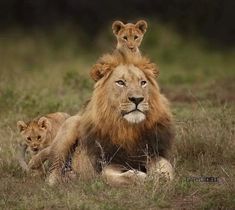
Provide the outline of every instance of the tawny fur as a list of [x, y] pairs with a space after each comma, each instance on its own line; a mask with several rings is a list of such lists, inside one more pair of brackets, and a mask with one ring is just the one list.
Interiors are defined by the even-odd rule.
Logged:
[[119, 21], [114, 21], [112, 25], [112, 28], [113, 32], [117, 39], [117, 44], [116, 49], [124, 53], [126, 53], [126, 51], [130, 52], [136, 55], [140, 55], [140, 53], [139, 46], [140, 46], [144, 35], [147, 29], [147, 25], [146, 21], [142, 20], [140, 20], [135, 23], [137, 24], [130, 23], [124, 24], [123, 22]]
[[72, 145], [76, 142], [74, 142], [74, 137], [78, 136], [77, 132], [77, 128], [80, 118], [81, 117], [78, 115], [72, 116], [65, 120], [61, 127], [58, 131], [56, 136], [55, 137], [52, 144], [47, 148], [43, 150], [32, 158], [29, 164], [30, 169], [35, 169], [39, 167], [41, 163], [53, 156], [54, 152], [58, 152], [54, 150], [54, 148], [59, 147], [61, 151], [59, 151], [61, 155], [65, 155], [63, 157], [64, 160], [66, 158], [69, 152], [69, 151], [66, 145]]
[[[21, 141], [19, 143], [17, 158], [18, 159], [21, 166], [24, 170], [28, 171], [28, 164], [26, 163], [25, 156], [26, 151], [29, 151], [31, 154], [31, 158], [35, 155], [40, 151], [48, 147], [52, 142], [57, 133], [57, 132], [62, 124], [69, 116], [67, 113], [57, 112], [56, 113], [52, 113], [41, 117], [38, 117], [26, 123], [23, 121], [19, 121], [17, 122], [17, 126], [19, 130], [22, 137]], [[48, 153], [46, 149], [41, 155], [42, 157], [47, 156], [48, 156]]]
[[[159, 72], [154, 64], [150, 62], [147, 58], [130, 54], [124, 57], [121, 55], [114, 54], [103, 56], [94, 67], [91, 71], [91, 76], [96, 82], [91, 100], [87, 105], [82, 115], [75, 120], [71, 121], [67, 120], [66, 128], [62, 126], [56, 137], [57, 140], [50, 146], [53, 151], [52, 162], [52, 175], [48, 178], [52, 185], [57, 179], [61, 179], [61, 171], [64, 163], [68, 157], [72, 147], [78, 143], [78, 146], [73, 158], [73, 169], [81, 175], [94, 174], [101, 172], [105, 176], [107, 180], [117, 181], [117, 184], [122, 182], [123, 177], [130, 177], [126, 180], [135, 180], [136, 173], [143, 177], [143, 173], [148, 173], [155, 167], [161, 165], [156, 160], [161, 157], [167, 158], [167, 154], [170, 149], [174, 137], [172, 117], [167, 99], [160, 93], [156, 78]], [[133, 105], [128, 98], [142, 96], [144, 99], [138, 106], [144, 116], [141, 122], [135, 123], [128, 122], [123, 116], [130, 115], [139, 116], [128, 112]], [[116, 84], [120, 76], [126, 83], [125, 88], [119, 88]], [[148, 86], [144, 87], [141, 86], [141, 81], [147, 82]], [[167, 172], [171, 173], [171, 164], [165, 159], [170, 168]], [[116, 165], [120, 165], [124, 170], [116, 169]], [[112, 173], [117, 178], [110, 177]], [[84, 171], [90, 171], [89, 173], [83, 174]], [[123, 173], [119, 177], [118, 173]], [[109, 172], [113, 169], [113, 173]], [[132, 172], [137, 170], [137, 173]]]
[[[113, 55], [109, 54], [104, 55], [99, 61], [93, 68], [97, 68], [101, 69], [106, 70], [106, 66], [109, 67], [117, 66], [118, 63], [120, 63], [120, 60], [131, 63], [134, 60], [138, 62], [143, 62], [144, 64], [148, 64], [151, 62], [147, 61], [147, 58], [140, 58], [142, 59], [137, 58], [135, 58], [141, 56], [141, 54], [139, 48], [142, 42], [143, 38], [144, 35], [147, 29], [147, 22], [143, 20], [140, 20], [135, 23], [137, 24], [129, 23], [125, 24], [118, 20], [113, 22], [112, 27], [113, 33], [116, 37], [117, 39], [117, 43], [116, 48], [113, 53]], [[133, 57], [130, 59], [125, 59], [126, 57], [128, 58]], [[104, 64], [101, 68], [99, 66], [103, 64]]]

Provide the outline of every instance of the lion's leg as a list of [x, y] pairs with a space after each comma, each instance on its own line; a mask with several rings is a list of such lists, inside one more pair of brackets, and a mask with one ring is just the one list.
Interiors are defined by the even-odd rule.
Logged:
[[138, 182], [142, 182], [144, 181], [146, 177], [146, 173], [136, 170], [126, 170], [125, 167], [118, 165], [114, 165], [113, 164], [106, 166], [102, 171], [102, 175], [105, 179], [107, 183], [113, 186], [123, 186], [136, 183]]
[[42, 150], [38, 153], [32, 157], [28, 164], [29, 169], [37, 169], [41, 167], [45, 161], [49, 158], [50, 152], [51, 147], [50, 146]]
[[54, 185], [59, 182], [67, 182], [70, 180], [75, 178], [77, 174], [78, 174], [81, 179], [84, 180], [89, 180], [95, 177], [97, 173], [96, 172], [95, 168], [93, 167], [94, 163], [94, 162], [91, 161], [95, 159], [90, 158], [85, 150], [80, 147], [77, 147], [77, 149], [72, 156], [71, 159], [72, 162], [68, 169], [70, 169], [70, 166], [72, 170], [69, 170], [67, 172], [66, 168], [62, 167], [64, 168], [62, 170], [58, 170], [56, 169], [51, 171], [51, 172], [47, 180], [49, 184], [50, 185]]
[[17, 148], [16, 158], [18, 161], [22, 169], [27, 172], [29, 171], [29, 168], [25, 160], [25, 155], [27, 147], [27, 145], [23, 144], [19, 144]]
[[80, 119], [80, 115], [76, 115], [67, 119], [63, 124], [59, 130], [51, 146], [51, 154], [50, 162], [51, 160], [50, 174], [48, 180], [49, 184], [52, 185], [56, 183], [57, 182], [62, 180], [62, 169], [66, 160], [68, 157], [72, 147], [76, 142], [78, 138], [78, 127]]
[[41, 177], [45, 177], [46, 173], [46, 172], [45, 168], [43, 164], [42, 164], [38, 167], [36, 168], [38, 169], [30, 169], [30, 175], [33, 176]]
[[72, 165], [73, 170], [77, 173], [82, 180], [89, 180], [93, 178], [97, 175], [96, 169], [94, 167], [96, 161], [95, 157], [92, 157], [87, 154], [86, 150], [80, 147], [81, 148], [78, 148], [74, 154], [73, 158]]
[[156, 176], [166, 178], [168, 180], [173, 180], [174, 175], [174, 171], [172, 166], [170, 162], [164, 158], [162, 157], [155, 157], [157, 158], [152, 158], [147, 165], [147, 172], [148, 176], [152, 176], [154, 177]]

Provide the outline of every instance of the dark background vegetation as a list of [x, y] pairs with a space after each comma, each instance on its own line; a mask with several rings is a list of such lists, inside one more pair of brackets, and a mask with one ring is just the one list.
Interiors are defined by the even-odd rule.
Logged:
[[73, 23], [84, 30], [88, 35], [93, 36], [101, 31], [107, 22], [119, 18], [125, 20], [141, 17], [154, 19], [173, 24], [178, 30], [184, 33], [195, 34], [202, 36], [210, 43], [217, 46], [228, 47], [234, 47], [235, 41], [235, 15], [234, 11], [235, 7], [235, 1], [231, 0], [127, 0], [120, 0], [116, 1], [106, 0], [97, 1], [93, 0], [39, 0], [35, 1], [29, 0], [0, 0], [0, 22], [3, 27], [8, 27], [16, 24], [25, 28], [36, 27], [50, 27], [53, 25], [59, 25], [64, 22], [68, 22]]

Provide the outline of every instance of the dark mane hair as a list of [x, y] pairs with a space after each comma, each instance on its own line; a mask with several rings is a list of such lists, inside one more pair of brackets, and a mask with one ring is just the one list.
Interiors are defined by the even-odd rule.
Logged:
[[[91, 70], [91, 77], [96, 81], [96, 83], [91, 100], [81, 118], [81, 121], [79, 127], [80, 140], [82, 145], [94, 159], [97, 170], [101, 168], [100, 162], [107, 162], [125, 165], [126, 167], [144, 170], [148, 157], [160, 156], [165, 157], [170, 148], [174, 136], [172, 118], [167, 100], [160, 92], [157, 83], [155, 79], [158, 72], [154, 64], [150, 62], [147, 58], [140, 56], [134, 56], [128, 55], [124, 57], [117, 54], [108, 54], [103, 56]], [[150, 109], [144, 121], [138, 124], [131, 124], [127, 122], [114, 112], [110, 107], [107, 100], [106, 89], [107, 88], [105, 80], [109, 80], [108, 76], [118, 65], [127, 64], [133, 65], [140, 69], [145, 74], [147, 79], [152, 83], [151, 88], [149, 91], [149, 101]]]

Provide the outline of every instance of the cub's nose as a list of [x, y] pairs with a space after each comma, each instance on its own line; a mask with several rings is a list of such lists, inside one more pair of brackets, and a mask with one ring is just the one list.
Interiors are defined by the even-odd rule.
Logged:
[[144, 100], [144, 97], [129, 97], [128, 99], [132, 102], [137, 106], [138, 104]]
[[38, 148], [33, 148], [32, 150], [35, 152], [39, 151], [38, 150]]
[[136, 47], [132, 46], [127, 47], [132, 51], [135, 49], [135, 48]]

